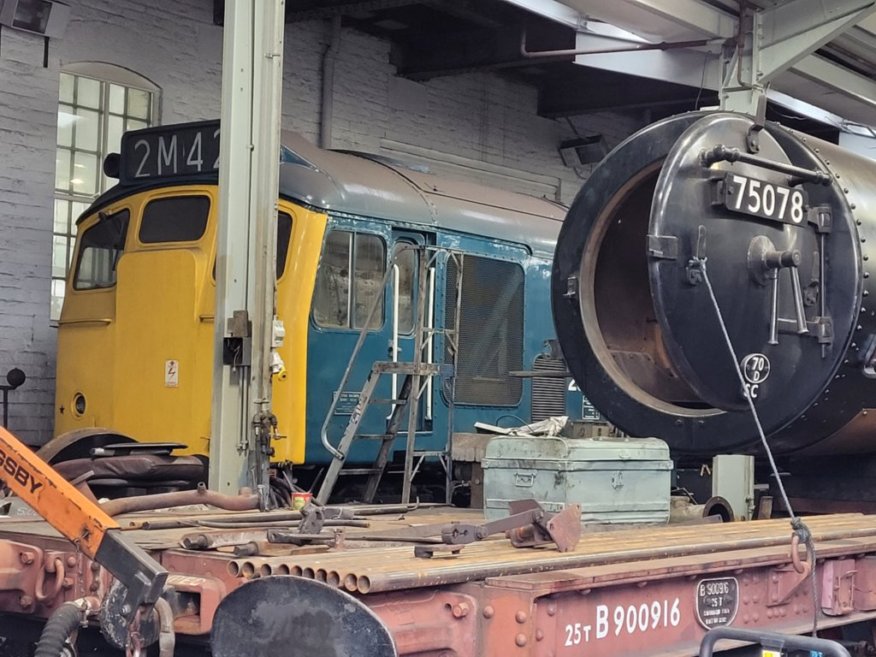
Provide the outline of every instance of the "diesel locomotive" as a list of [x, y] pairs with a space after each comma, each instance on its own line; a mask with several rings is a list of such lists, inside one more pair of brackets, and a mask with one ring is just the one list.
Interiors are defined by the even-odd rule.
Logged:
[[[582, 394], [561, 377], [526, 377], [518, 373], [566, 370], [558, 358], [549, 310], [549, 273], [554, 244], [566, 208], [554, 202], [442, 178], [388, 159], [320, 150], [296, 135], [283, 133], [277, 227], [277, 315], [285, 324], [285, 341], [277, 351], [285, 367], [273, 378], [273, 405], [279, 426], [272, 446], [274, 463], [319, 468], [332, 460], [319, 437], [326, 421], [330, 440], [337, 443], [355, 407], [358, 393], [375, 361], [411, 361], [417, 330], [430, 331], [427, 361], [456, 363], [453, 411], [448, 387], [432, 382], [420, 399], [416, 442], [422, 450], [443, 450], [450, 433], [470, 431], [477, 420], [506, 425], [557, 415], [581, 415]], [[125, 134], [120, 158], [110, 163], [120, 182], [96, 200], [78, 220], [78, 236], [59, 325], [55, 431], [69, 436], [43, 453], [54, 462], [88, 455], [90, 450], [123, 434], [144, 442], [168, 442], [180, 445], [176, 453], [189, 457], [209, 455], [214, 322], [219, 122], [155, 127]], [[416, 328], [419, 258], [429, 252], [425, 327]], [[386, 407], [371, 409], [359, 429], [365, 435], [386, 432]], [[347, 459], [350, 464], [374, 461], [375, 440], [357, 442]], [[394, 399], [401, 382], [385, 377], [374, 395]], [[454, 354], [441, 327], [455, 325], [458, 311], [458, 342]], [[364, 340], [355, 363], [348, 362], [361, 333]], [[348, 364], [351, 368], [348, 390], [338, 390]], [[457, 266], [465, 271], [457, 298]], [[91, 427], [108, 427], [112, 433], [91, 431]], [[396, 447], [404, 449], [404, 431]]]

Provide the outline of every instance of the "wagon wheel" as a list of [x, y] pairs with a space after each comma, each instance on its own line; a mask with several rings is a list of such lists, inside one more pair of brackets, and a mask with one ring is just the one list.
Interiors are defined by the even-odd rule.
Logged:
[[397, 657], [397, 651], [387, 628], [371, 609], [349, 594], [317, 581], [291, 576], [273, 576], [253, 580], [236, 589], [221, 602], [214, 617], [211, 638], [211, 649], [214, 657], [332, 657], [338, 655], [367, 655], [371, 657]]

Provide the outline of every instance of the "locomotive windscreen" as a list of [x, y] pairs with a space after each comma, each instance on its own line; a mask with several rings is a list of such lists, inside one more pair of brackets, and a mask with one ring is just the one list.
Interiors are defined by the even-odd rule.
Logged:
[[678, 453], [707, 454], [755, 450], [760, 440], [745, 395], [750, 394], [774, 450], [788, 453], [818, 444], [833, 450], [870, 451], [876, 447], [868, 438], [876, 407], [876, 305], [869, 310], [869, 237], [876, 222], [876, 163], [774, 124], [756, 125], [750, 117], [726, 113], [690, 113], [659, 122], [630, 137], [607, 156], [578, 194], [561, 231], [553, 267], [552, 300], [558, 338], [571, 371], [585, 394], [608, 419], [632, 436], [660, 436]]

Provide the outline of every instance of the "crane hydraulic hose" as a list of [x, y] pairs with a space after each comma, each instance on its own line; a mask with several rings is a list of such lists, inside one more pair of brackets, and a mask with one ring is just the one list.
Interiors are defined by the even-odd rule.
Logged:
[[75, 601], [65, 603], [59, 607], [52, 613], [43, 629], [33, 657], [60, 657], [65, 644], [76, 630], [87, 615], [96, 613], [100, 603], [95, 598], [82, 598]]

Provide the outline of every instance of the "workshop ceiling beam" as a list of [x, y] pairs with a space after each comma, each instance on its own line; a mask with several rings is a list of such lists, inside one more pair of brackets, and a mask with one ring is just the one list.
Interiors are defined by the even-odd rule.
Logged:
[[538, 114], [550, 118], [558, 118], [602, 111], [621, 111], [641, 109], [663, 109], [678, 112], [693, 109], [698, 100], [714, 104], [716, 96], [713, 91], [701, 92], [697, 89], [682, 85], [663, 83], [630, 76], [621, 77], [604, 71], [593, 70], [584, 75], [579, 74], [563, 78], [558, 77], [541, 86], [539, 95]]
[[[745, 12], [741, 18], [740, 38], [730, 57], [726, 60], [727, 66], [719, 94], [721, 108], [756, 115], [764, 97], [766, 87], [793, 66], [873, 12], [876, 7], [876, 0], [835, 0], [829, 4], [819, 0], [791, 0], [770, 8]], [[828, 83], [836, 87], [835, 80]]]
[[605, 21], [653, 41], [676, 41], [711, 37], [732, 38], [737, 30], [735, 17], [724, 11], [699, 0], [616, 0], [609, 2], [602, 0], [563, 0], [565, 4], [577, 10], [581, 15]]
[[306, 20], [330, 18], [337, 15], [350, 15], [359, 16], [372, 12], [419, 4], [418, 0], [287, 0], [286, 9], [286, 22], [289, 23]]
[[672, 83], [717, 90], [721, 81], [721, 69], [718, 57], [712, 53], [686, 49], [663, 51], [633, 51], [604, 54], [580, 55], [576, 57], [575, 62], [580, 65], [598, 68], [623, 74], [640, 76]]
[[756, 35], [760, 39], [759, 59], [757, 63], [758, 83], [765, 84], [808, 56], [876, 10], [876, 0], [833, 0], [829, 3], [819, 0], [793, 0], [770, 9], [757, 12], [755, 24]]
[[[306, 20], [329, 18], [338, 15], [361, 15], [382, 10], [420, 4], [420, 0], [287, 0], [285, 12], [285, 23], [291, 23]], [[226, 0], [213, 0], [214, 24], [220, 25], [224, 24], [225, 6]]]
[[[397, 68], [399, 75], [416, 80], [423, 80], [475, 70], [486, 70], [526, 66], [532, 66], [534, 62], [521, 55], [521, 44], [522, 30], [526, 31], [528, 47], [535, 50], [544, 49], [570, 49], [575, 47], [575, 30], [550, 21], [534, 18], [514, 29], [491, 30], [480, 28], [442, 32], [420, 33], [414, 38], [394, 43], [392, 50], [391, 61]], [[574, 57], [565, 54], [552, 60], [571, 62]]]
[[826, 80], [830, 81], [834, 92], [848, 97], [871, 107], [876, 111], [876, 80], [861, 75], [817, 55], [811, 55], [799, 63], [794, 68], [794, 72], [816, 83], [822, 83]]
[[556, 0], [505, 0], [510, 4], [534, 14], [576, 29], [581, 26], [585, 19], [579, 12], [571, 7]]
[[490, 12], [484, 10], [471, 0], [421, 0], [421, 4], [462, 20], [471, 24], [492, 29], [501, 29], [505, 27], [504, 23]]

